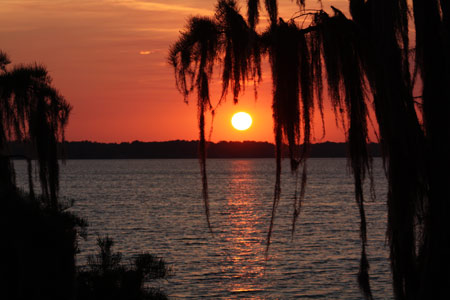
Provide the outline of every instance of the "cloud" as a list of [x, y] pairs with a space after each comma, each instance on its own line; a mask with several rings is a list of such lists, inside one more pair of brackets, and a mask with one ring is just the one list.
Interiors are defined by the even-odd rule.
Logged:
[[155, 51], [143, 50], [138, 53], [141, 55], [147, 55], [155, 53]]
[[201, 8], [187, 7], [189, 6], [162, 3], [149, 1], [131, 0], [111, 0], [111, 2], [117, 5], [121, 5], [130, 8], [140, 10], [154, 11], [175, 12], [188, 14], [192, 14], [211, 15], [214, 11]]
[[149, 27], [147, 28], [136, 28], [135, 31], [146, 32], [155, 32], [172, 33], [178, 33], [180, 32], [180, 28], [161, 28], [153, 27]]

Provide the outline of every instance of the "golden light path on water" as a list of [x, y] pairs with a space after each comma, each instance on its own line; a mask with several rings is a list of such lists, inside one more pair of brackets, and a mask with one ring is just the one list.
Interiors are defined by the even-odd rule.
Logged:
[[223, 272], [233, 272], [235, 277], [243, 280], [239, 280], [231, 281], [228, 290], [232, 293], [243, 294], [252, 292], [265, 288], [261, 286], [256, 290], [254, 281], [264, 276], [264, 247], [261, 240], [264, 235], [262, 231], [262, 227], [257, 225], [261, 223], [256, 200], [256, 189], [255, 180], [251, 175], [250, 170], [252, 166], [250, 161], [237, 160], [232, 162], [231, 170], [233, 170], [232, 178], [230, 182], [231, 193], [227, 199], [228, 208], [231, 212], [228, 216], [228, 222], [233, 229], [231, 235], [227, 236], [227, 241], [233, 247], [230, 250], [229, 262], [222, 267]]
[[[155, 287], [164, 289], [171, 299], [361, 299], [356, 277], [358, 271], [360, 250], [358, 212], [354, 199], [352, 177], [344, 171], [347, 163], [345, 158], [333, 159], [310, 159], [307, 192], [295, 234], [291, 236], [292, 204], [295, 182], [290, 173], [288, 161], [283, 164], [282, 196], [275, 219], [271, 245], [267, 262], [265, 255], [266, 241], [272, 207], [274, 172], [274, 159], [212, 159], [208, 161], [212, 234], [207, 229], [201, 195], [201, 180], [196, 159], [138, 160], [70, 160], [62, 167], [61, 188], [63, 199], [76, 199], [71, 210], [89, 221], [87, 240], [80, 240], [77, 264], [84, 265], [88, 256], [97, 253], [96, 238], [108, 234], [116, 242], [113, 249], [122, 253], [125, 262], [142, 252], [148, 252], [163, 258], [173, 268], [173, 276], [165, 280], [150, 283]], [[375, 159], [374, 179], [377, 196], [376, 201], [367, 201], [368, 242], [371, 282], [374, 295], [382, 299], [392, 299], [387, 248], [385, 244], [386, 220], [385, 196], [387, 192], [381, 159]], [[17, 161], [18, 173], [17, 179], [20, 186], [28, 187], [26, 162]]]

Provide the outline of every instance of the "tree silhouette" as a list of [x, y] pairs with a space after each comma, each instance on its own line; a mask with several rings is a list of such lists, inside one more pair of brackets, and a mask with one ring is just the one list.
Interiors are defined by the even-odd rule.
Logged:
[[[293, 217], [293, 231], [300, 211], [306, 180], [306, 159], [311, 139], [311, 117], [317, 107], [323, 118], [324, 85], [328, 90], [329, 98], [337, 118], [344, 122], [349, 150], [349, 162], [354, 178], [355, 198], [360, 214], [361, 256], [358, 279], [362, 292], [367, 299], [372, 299], [369, 281], [369, 265], [366, 255], [366, 223], [364, 209], [363, 184], [366, 177], [371, 178], [372, 162], [367, 150], [368, 134], [368, 107], [373, 106], [379, 130], [379, 140], [382, 147], [385, 171], [388, 181], [388, 238], [395, 299], [442, 299], [448, 297], [445, 290], [450, 281], [448, 270], [450, 266], [450, 219], [449, 190], [447, 186], [450, 181], [449, 133], [450, 91], [447, 86], [450, 81], [450, 24], [450, 5], [445, 0], [413, 0], [411, 9], [406, 0], [349, 0], [351, 20], [335, 7], [332, 17], [323, 10], [316, 11], [306, 10], [304, 0], [297, 0], [300, 10], [292, 19], [285, 21], [278, 17], [277, 0], [265, 0], [264, 4], [270, 20], [268, 28], [261, 33], [256, 30], [259, 14], [260, 0], [247, 0], [247, 21], [241, 16], [235, 0], [218, 0], [215, 17], [193, 17], [180, 38], [170, 49], [169, 61], [174, 68], [177, 87], [187, 100], [189, 95], [196, 91], [200, 137], [200, 161], [203, 184], [203, 195], [207, 221], [210, 228], [206, 170], [205, 114], [212, 109], [209, 87], [215, 65], [221, 65], [222, 94], [220, 102], [231, 89], [235, 103], [242, 89], [251, 80], [257, 85], [261, 77], [261, 56], [268, 57], [272, 72], [274, 129], [277, 153], [276, 158], [276, 179], [272, 215], [268, 238], [269, 245], [276, 210], [280, 197], [281, 147], [285, 141], [288, 145], [292, 171], [297, 172], [302, 165], [301, 187], [299, 196], [295, 198]], [[415, 48], [409, 46], [410, 21], [415, 31]]]
[[[10, 159], [10, 154], [8, 150], [8, 142], [14, 140], [28, 142], [36, 152], [39, 166], [39, 176], [43, 199], [49, 207], [56, 209], [58, 205], [57, 201], [59, 185], [59, 169], [57, 159], [57, 142], [64, 139], [64, 133], [71, 107], [51, 84], [51, 79], [47, 71], [43, 66], [35, 65], [20, 65], [8, 70], [7, 65], [11, 62], [5, 53], [0, 51], [0, 176], [0, 194], [2, 198], [11, 196], [16, 192], [15, 177], [15, 172]], [[28, 157], [29, 196], [34, 197], [31, 163], [30, 157]]]
[[[57, 144], [64, 139], [64, 133], [71, 107], [51, 84], [51, 79], [45, 67], [37, 65], [17, 65], [9, 68], [10, 61], [7, 55], [0, 51], [0, 199], [1, 203], [0, 218], [2, 222], [0, 233], [2, 238], [0, 252], [3, 257], [9, 258], [0, 271], [2, 293], [15, 299], [72, 299], [75, 294], [74, 280], [76, 275], [75, 258], [78, 248], [78, 237], [85, 234], [86, 221], [65, 210], [66, 206], [58, 202], [59, 178], [59, 167], [57, 159]], [[29, 151], [27, 156], [29, 192], [25, 192], [16, 186], [14, 167], [11, 160], [13, 156], [9, 148], [13, 140], [26, 143]], [[35, 195], [33, 184], [33, 173], [31, 160], [37, 158], [41, 193]]]

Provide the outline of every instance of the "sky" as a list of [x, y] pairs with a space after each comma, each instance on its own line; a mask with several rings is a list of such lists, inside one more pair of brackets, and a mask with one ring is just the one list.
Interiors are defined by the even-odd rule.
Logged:
[[[53, 80], [53, 84], [73, 107], [65, 137], [70, 141], [129, 142], [136, 140], [144, 141], [193, 140], [198, 139], [197, 113], [195, 96], [186, 104], [175, 86], [173, 69], [167, 61], [169, 47], [177, 40], [190, 16], [213, 16], [215, 0], [42, 0], [2, 0], [0, 4], [0, 48], [9, 55], [13, 63], [38, 63], [46, 66]], [[266, 62], [263, 72], [263, 80], [258, 89], [258, 99], [254, 99], [253, 86], [249, 85], [236, 106], [230, 98], [216, 110], [211, 137], [212, 141], [230, 140], [235, 141], [251, 140], [273, 142], [272, 100], [270, 70]], [[320, 118], [316, 117], [314, 124], [316, 142], [332, 141], [339, 142], [345, 139], [342, 127], [337, 129], [334, 115], [326, 106], [325, 117], [325, 134], [323, 138]], [[239, 111], [246, 111], [253, 116], [253, 125], [248, 131], [238, 131], [233, 128], [230, 121], [233, 114]], [[294, 1], [279, 0], [280, 16], [288, 20], [298, 9]], [[330, 4], [347, 12], [347, 0], [323, 0], [324, 11], [331, 12]], [[213, 78], [212, 103], [217, 103], [220, 93], [218, 72]], [[317, 0], [306, 0], [307, 8], [320, 8]], [[262, 11], [261, 25], [266, 24], [266, 13]], [[245, 15], [245, 1], [240, 0], [241, 11]], [[210, 122], [206, 130], [212, 128]]]

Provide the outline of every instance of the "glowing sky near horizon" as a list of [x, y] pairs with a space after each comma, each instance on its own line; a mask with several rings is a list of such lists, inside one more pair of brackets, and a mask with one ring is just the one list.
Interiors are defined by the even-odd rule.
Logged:
[[[176, 41], [188, 18], [194, 15], [212, 15], [216, 1], [144, 0], [2, 0], [0, 7], [0, 49], [8, 53], [13, 63], [41, 63], [48, 68], [54, 84], [74, 107], [65, 136], [71, 141], [86, 140], [105, 142], [117, 142], [138, 140], [147, 141], [159, 141], [179, 139], [191, 140], [198, 139], [196, 101], [194, 97], [187, 106], [175, 86], [173, 71], [167, 62], [168, 47]], [[254, 98], [252, 85], [248, 86], [238, 105], [233, 105], [231, 98], [218, 109], [214, 121], [212, 141], [229, 140], [252, 140], [273, 142], [273, 127], [271, 105], [271, 84], [270, 71], [266, 64], [263, 73], [263, 81], [259, 88], [257, 102]], [[325, 113], [326, 135], [322, 140], [321, 121], [317, 118], [315, 124], [316, 141], [344, 141], [343, 128], [337, 129], [333, 113], [328, 108]], [[237, 111], [248, 111], [253, 117], [252, 128], [242, 132], [232, 129], [229, 119]], [[281, 18], [289, 19], [298, 9], [294, 0], [279, 0]], [[345, 11], [348, 5], [346, 0], [323, 0], [323, 8], [329, 12], [331, 4]], [[220, 79], [216, 75], [212, 94], [213, 102], [217, 102]], [[319, 8], [317, 0], [307, 0], [307, 8]], [[245, 1], [238, 1], [245, 15]], [[262, 18], [267, 16], [262, 9]]]

